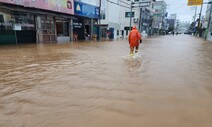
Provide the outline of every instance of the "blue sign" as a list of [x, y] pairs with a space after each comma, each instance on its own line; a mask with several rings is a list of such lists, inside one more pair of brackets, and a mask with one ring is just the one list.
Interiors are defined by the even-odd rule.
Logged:
[[100, 11], [99, 7], [87, 4], [81, 2], [75, 1], [74, 4], [74, 14], [77, 15], [86, 17], [91, 18], [99, 19], [100, 15]]

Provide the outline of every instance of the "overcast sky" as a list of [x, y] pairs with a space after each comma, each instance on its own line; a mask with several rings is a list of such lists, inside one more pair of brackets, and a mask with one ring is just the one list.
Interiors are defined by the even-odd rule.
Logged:
[[[175, 13], [177, 13], [177, 18], [182, 21], [190, 21], [190, 23], [193, 19], [191, 18], [193, 17], [195, 13], [195, 9], [193, 8], [196, 6], [187, 6], [187, 1], [189, 0], [164, 0], [167, 4], [167, 13], [168, 11], [169, 15]], [[207, 5], [203, 5], [203, 8], [202, 15], [205, 15], [206, 11]], [[200, 12], [200, 7], [202, 6], [197, 6], [197, 14], [201, 13]], [[204, 0], [204, 2], [208, 2], [208, 0]]]
[[[188, 0], [164, 0], [167, 4], [167, 9], [168, 15], [175, 13], [177, 13], [177, 19], [179, 19], [181, 21], [191, 21], [189, 22], [193, 21], [193, 17], [195, 13], [195, 9], [194, 7], [196, 6], [187, 6], [187, 4]], [[99, 0], [76, 0], [79, 1], [87, 3], [98, 6], [99, 4]], [[204, 4], [203, 7], [202, 15], [205, 15], [206, 10], [207, 6], [208, 5]], [[202, 6], [197, 6], [197, 18], [200, 11], [200, 7]], [[208, 2], [208, 0], [204, 0], [204, 2]], [[162, 0], [158, 0], [156, 1], [160, 1]]]

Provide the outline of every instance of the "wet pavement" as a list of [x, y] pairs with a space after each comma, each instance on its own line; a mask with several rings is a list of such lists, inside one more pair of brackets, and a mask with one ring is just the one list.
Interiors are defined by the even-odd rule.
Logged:
[[212, 127], [212, 43], [187, 35], [153, 37], [145, 40], [140, 48], [141, 57], [133, 58], [128, 58], [129, 50], [128, 41], [70, 43], [64, 44], [45, 44], [33, 45], [11, 46], [0, 46], [0, 127]]

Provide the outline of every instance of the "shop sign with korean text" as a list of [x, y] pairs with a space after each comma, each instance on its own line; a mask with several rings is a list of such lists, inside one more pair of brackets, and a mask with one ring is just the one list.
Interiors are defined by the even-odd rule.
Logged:
[[188, 6], [195, 6], [202, 5], [203, 1], [204, 0], [188, 0]]

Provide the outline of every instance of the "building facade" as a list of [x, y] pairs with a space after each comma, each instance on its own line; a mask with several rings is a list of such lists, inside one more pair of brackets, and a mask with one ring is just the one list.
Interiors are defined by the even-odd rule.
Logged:
[[[132, 8], [132, 15], [131, 15], [130, 11], [131, 13], [131, 1], [127, 1], [127, 4], [124, 4], [129, 6], [125, 7], [124, 6], [120, 8], [119, 17], [120, 28], [119, 31], [120, 34], [118, 35], [120, 39], [121, 38], [127, 38], [130, 31], [130, 21], [131, 23], [131, 27], [133, 26], [137, 26], [135, 27], [139, 28], [139, 24], [140, 18], [139, 19], [140, 13], [140, 12], [139, 8]], [[131, 16], [133, 17], [130, 18], [130, 16]], [[130, 20], [131, 19], [131, 22]]]
[[81, 40], [85, 39], [85, 33], [86, 29], [90, 35], [96, 35], [97, 31], [98, 23], [97, 23], [99, 16], [99, 7], [78, 1], [70, 0], [55, 0], [47, 1], [25, 0], [12, 0], [14, 1], [8, 0], [0, 0], [0, 43], [3, 44], [28, 43], [40, 43], [59, 42], [57, 43], [65, 42], [69, 42], [73, 40], [73, 33], [78, 31], [78, 36]]
[[[102, 0], [101, 7], [101, 21], [102, 33], [102, 37], [109, 36], [108, 38], [113, 39], [126, 39], [128, 36], [130, 29], [130, 15], [131, 17], [132, 15], [131, 21], [131, 26], [135, 26], [139, 29], [140, 33], [142, 31], [146, 31], [147, 33], [151, 33], [152, 21], [153, 12], [154, 12], [153, 8], [153, 4], [156, 0], [129, 0], [125, 1], [117, 0]], [[141, 2], [150, 3], [146, 6], [141, 6]], [[132, 14], [131, 16], [131, 4], [133, 2]]]
[[[153, 16], [154, 12], [153, 5], [155, 1], [156, 0], [134, 0], [127, 2], [130, 4], [131, 2], [135, 3], [133, 5], [132, 13], [133, 12], [132, 20], [132, 24], [131, 26], [136, 26], [140, 32], [146, 31], [145, 32], [149, 35], [153, 34], [152, 33], [152, 28]], [[124, 8], [121, 9], [123, 10], [119, 12], [121, 13], [120, 15], [122, 14], [122, 16], [120, 16], [121, 29], [122, 32], [121, 36], [126, 33], [127, 36], [129, 32], [130, 24], [129, 26], [130, 19], [128, 15], [125, 13], [129, 13], [130, 9]], [[124, 14], [126, 15], [123, 15]]]
[[117, 37], [117, 32], [120, 28], [119, 19], [119, 13], [121, 8], [118, 2], [120, 1], [118, 0], [108, 0], [110, 1], [105, 0], [101, 0], [101, 23], [100, 21], [101, 27], [101, 38], [108, 39], [116, 39]]
[[152, 35], [153, 33], [152, 27], [153, 23], [153, 16], [154, 12], [153, 5], [154, 1], [151, 1], [151, 2], [150, 6], [146, 7], [140, 8], [140, 16], [141, 14], [140, 25], [141, 25], [140, 30], [141, 32], [145, 31], [145, 33], [149, 34], [147, 35]]
[[153, 16], [153, 22], [154, 34], [160, 34], [167, 30], [167, 24], [166, 20], [167, 14], [166, 9], [167, 5], [164, 0], [160, 1], [156, 1], [153, 6], [153, 7], [155, 11], [154, 15]]
[[177, 23], [176, 25], [177, 18], [177, 14], [170, 14], [169, 18], [167, 19], [166, 19], [168, 26], [168, 32], [177, 32], [175, 31], [176, 27]]

